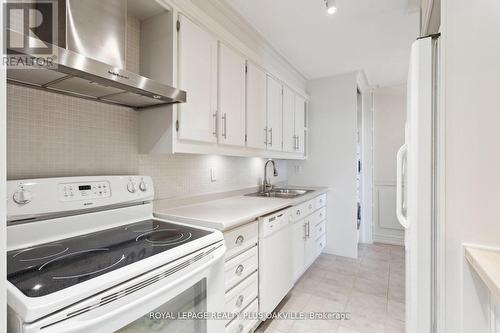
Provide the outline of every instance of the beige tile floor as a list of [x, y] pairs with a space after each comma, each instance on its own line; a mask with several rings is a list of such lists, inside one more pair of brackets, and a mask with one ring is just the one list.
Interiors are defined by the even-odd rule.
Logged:
[[278, 312], [311, 312], [315, 311], [324, 312], [350, 312], [352, 317], [348, 320], [269, 320], [261, 324], [256, 332], [261, 333], [394, 333], [404, 333], [405, 308], [404, 301], [405, 293], [404, 260], [404, 248], [400, 246], [377, 244], [369, 245], [362, 243], [359, 247], [359, 259], [354, 259], [325, 254], [321, 255], [311, 266], [277, 308]]

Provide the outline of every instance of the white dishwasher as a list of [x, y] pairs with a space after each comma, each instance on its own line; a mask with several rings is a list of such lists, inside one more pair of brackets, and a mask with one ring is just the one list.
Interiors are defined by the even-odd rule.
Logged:
[[259, 286], [260, 312], [266, 313], [272, 312], [293, 286], [292, 233], [291, 228], [292, 218], [291, 209], [286, 209], [281, 211], [259, 218]]

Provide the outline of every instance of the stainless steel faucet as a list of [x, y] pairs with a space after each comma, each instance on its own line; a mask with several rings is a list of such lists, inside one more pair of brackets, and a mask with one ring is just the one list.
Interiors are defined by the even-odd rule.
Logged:
[[262, 192], [266, 192], [271, 190], [273, 187], [273, 186], [267, 176], [267, 171], [269, 162], [270, 163], [272, 163], [273, 167], [274, 176], [277, 177], [278, 175], [278, 173], [276, 167], [275, 161], [271, 159], [270, 159], [266, 161], [264, 168], [264, 180], [263, 185]]

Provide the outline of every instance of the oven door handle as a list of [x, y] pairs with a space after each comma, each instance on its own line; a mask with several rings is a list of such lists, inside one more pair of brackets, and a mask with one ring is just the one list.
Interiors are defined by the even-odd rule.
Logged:
[[[195, 269], [180, 278], [175, 279], [170, 283], [162, 285], [160, 281], [155, 282], [153, 285], [159, 284], [155, 290], [135, 299], [131, 293], [130, 301], [118, 308], [112, 309], [107, 309], [99, 314], [95, 313], [102, 307], [97, 307], [71, 318], [66, 318], [67, 314], [76, 310], [71, 307], [58, 313], [58, 317], [54, 316], [50, 316], [46, 318], [24, 326], [26, 333], [42, 332], [45, 333], [57, 333], [61, 332], [70, 333], [85, 333], [89, 332], [100, 333], [105, 333], [118, 330], [126, 326], [135, 320], [141, 317], [141, 315], [130, 318], [130, 310], [147, 304], [148, 308], [142, 315], [154, 310], [177, 296], [174, 295], [168, 299], [162, 299], [160, 304], [154, 304], [154, 300], [160, 295], [164, 294], [181, 284], [184, 283], [207, 269], [216, 262], [223, 258], [226, 246], [222, 245], [212, 252], [210, 259]], [[130, 320], [124, 323], [120, 322], [118, 327], [109, 327], [118, 319], [126, 317], [127, 313]], [[90, 319], [88, 314], [92, 314]], [[78, 308], [82, 307], [81, 303]], [[102, 308], [106, 308], [105, 304]]]

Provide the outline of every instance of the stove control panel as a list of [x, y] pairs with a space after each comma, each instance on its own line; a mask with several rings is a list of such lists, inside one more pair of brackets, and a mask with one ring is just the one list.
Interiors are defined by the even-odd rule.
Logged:
[[111, 196], [111, 184], [107, 181], [101, 181], [99, 182], [71, 183], [63, 183], [59, 184], [59, 196], [61, 201], [87, 200], [92, 199], [96, 199], [107, 198]]
[[7, 182], [7, 218], [8, 222], [31, 220], [35, 218], [60, 215], [67, 212], [71, 214], [76, 211], [92, 209], [98, 210], [102, 207], [129, 206], [153, 202], [154, 196], [154, 185], [151, 177], [140, 175], [128, 175], [126, 176], [90, 176], [13, 180]]

